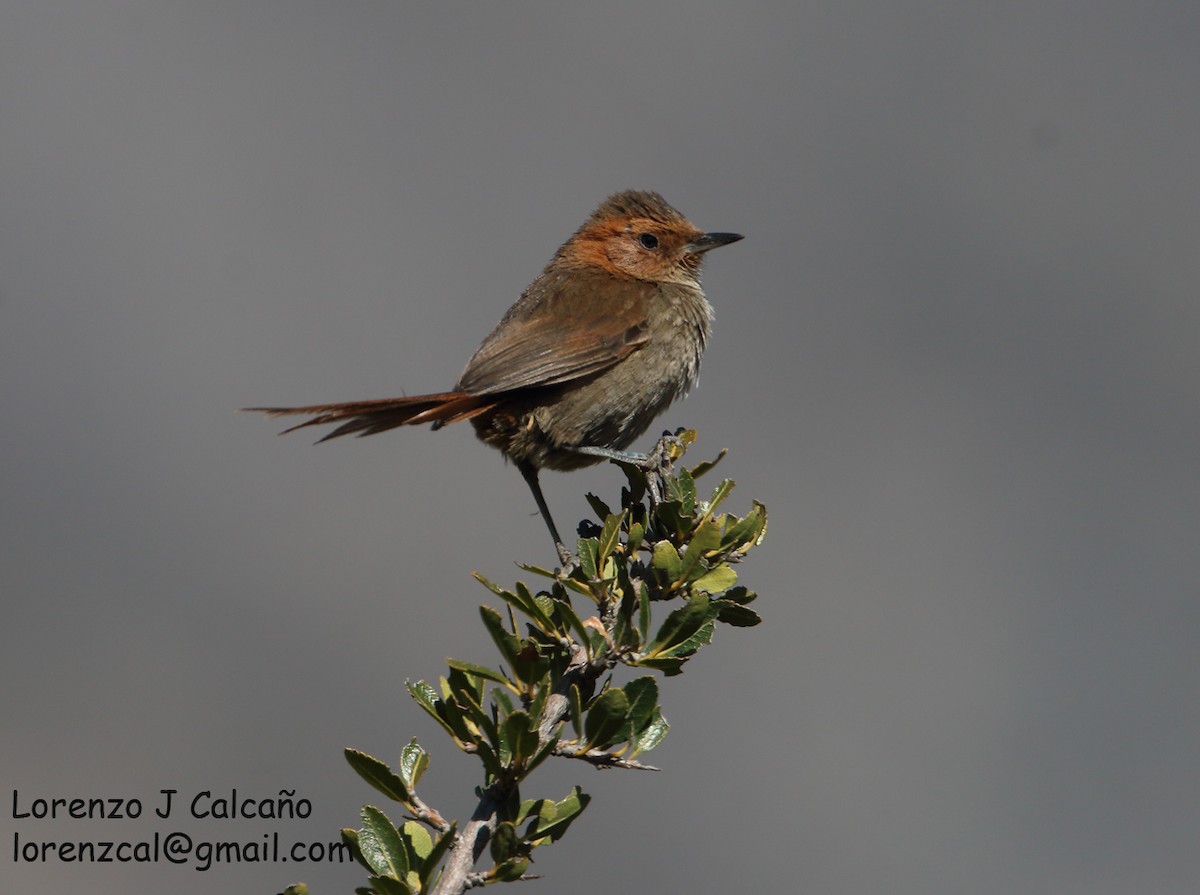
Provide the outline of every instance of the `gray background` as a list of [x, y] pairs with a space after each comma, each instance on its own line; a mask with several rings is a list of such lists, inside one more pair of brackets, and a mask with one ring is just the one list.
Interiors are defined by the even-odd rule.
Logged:
[[[138, 839], [180, 828], [197, 839], [331, 839], [373, 795], [339, 757], [346, 744], [392, 759], [413, 734], [435, 753], [425, 795], [448, 815], [466, 814], [477, 774], [402, 692], [402, 680], [441, 674], [444, 656], [488, 657], [471, 570], [510, 582], [514, 560], [553, 560], [522, 479], [462, 426], [321, 446], [231, 409], [248, 404], [347, 400], [442, 389], [548, 256], [606, 194], [629, 186], [657, 189], [703, 228], [745, 232], [746, 241], [710, 256], [705, 284], [719, 315], [699, 390], [660, 421], [700, 429], [696, 460], [728, 446], [735, 508], [759, 497], [774, 511], [768, 541], [743, 571], [769, 624], [731, 631], [663, 692], [672, 733], [653, 758], [664, 774], [605, 774], [563, 762], [528, 791], [560, 796], [579, 781], [596, 799], [565, 843], [537, 854], [542, 892], [1193, 893], [1200, 871], [1197, 557], [1200, 232], [1200, 8], [1194, 2], [479, 4], [7, 0], [0, 9], [0, 550], [4, 590], [0, 656], [3, 798], [122, 796], [154, 805], [160, 788], [265, 796], [292, 789], [315, 805], [309, 821], [37, 821], [0, 813], [0, 880], [9, 892], [273, 892], [299, 878], [330, 894], [363, 883], [357, 867], [13, 864], [11, 841]], [[600, 468], [547, 479], [548, 498], [564, 525], [584, 514], [586, 489], [615, 498], [621, 474]]]

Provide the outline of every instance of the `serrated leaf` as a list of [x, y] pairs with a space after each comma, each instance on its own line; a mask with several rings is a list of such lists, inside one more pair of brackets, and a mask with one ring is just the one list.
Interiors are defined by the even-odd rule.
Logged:
[[619, 689], [610, 689], [595, 700], [587, 713], [585, 720], [585, 739], [592, 748], [606, 748], [616, 742], [623, 741], [627, 735], [628, 718], [630, 709], [629, 700], [624, 691]]
[[342, 842], [348, 847], [353, 858], [366, 869], [370, 872], [371, 868], [362, 855], [358, 843], [358, 830], [351, 828], [342, 828], [340, 831]]
[[595, 580], [598, 576], [597, 541], [593, 538], [582, 538], [577, 541], [577, 554], [581, 571], [588, 580]]
[[693, 582], [693, 590], [713, 594], [721, 593], [734, 585], [737, 580], [736, 571], [726, 563], [722, 564], [709, 571]]
[[401, 751], [399, 767], [399, 776], [410, 793], [414, 789], [430, 762], [429, 754], [413, 739]]
[[400, 777], [384, 762], [358, 750], [347, 748], [344, 752], [344, 756], [352, 768], [370, 785], [389, 798], [402, 803], [410, 799], [410, 789]]
[[377, 808], [367, 805], [362, 808], [361, 813], [363, 828], [359, 831], [358, 844], [361, 853], [375, 874], [381, 877], [402, 881], [409, 871], [409, 855], [400, 834], [387, 816]]
[[453, 734], [446, 722], [439, 716], [436, 707], [440, 699], [438, 692], [427, 682], [423, 680], [413, 682], [406, 682], [407, 688], [415, 701], [446, 729], [449, 733]]
[[[455, 704], [444, 699], [424, 680], [406, 684], [410, 692], [420, 706], [443, 727], [450, 736], [458, 743], [475, 743], [478, 739], [478, 734], [468, 730], [466, 720], [461, 711]], [[445, 689], [448, 694], [450, 689], [443, 679]]]
[[679, 495], [679, 504], [685, 516], [694, 516], [696, 512], [696, 480], [692, 478], [689, 469], [680, 469], [676, 481], [679, 487], [673, 488]]
[[666, 735], [669, 729], [669, 725], [661, 714], [660, 710], [656, 707], [649, 722], [640, 733], [633, 753], [635, 756], [640, 753], [649, 751], [659, 745]]

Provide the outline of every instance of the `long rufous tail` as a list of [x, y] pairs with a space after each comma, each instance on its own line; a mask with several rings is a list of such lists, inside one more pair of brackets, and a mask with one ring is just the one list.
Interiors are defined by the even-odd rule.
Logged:
[[474, 395], [463, 392], [444, 393], [354, 402], [296, 407], [262, 407], [242, 408], [246, 411], [263, 413], [270, 417], [307, 414], [313, 417], [285, 430], [282, 434], [311, 426], [341, 422], [340, 426], [320, 439], [318, 443], [349, 434], [356, 434], [360, 437], [374, 434], [405, 425], [413, 425], [429, 422], [444, 424], [471, 418], [495, 406], [495, 396]]

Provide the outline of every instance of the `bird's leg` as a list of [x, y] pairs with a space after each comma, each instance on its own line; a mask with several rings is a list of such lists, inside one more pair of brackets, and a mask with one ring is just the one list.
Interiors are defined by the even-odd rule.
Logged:
[[626, 463], [643, 468], [650, 462], [650, 456], [644, 453], [619, 450], [598, 446], [582, 445], [570, 449], [578, 453]]
[[565, 546], [557, 530], [540, 487], [537, 468], [526, 462], [517, 462], [518, 468], [530, 488], [540, 513], [546, 523], [555, 545], [564, 575], [569, 574], [575, 563], [574, 557]]
[[676, 435], [670, 432], [665, 432], [649, 454], [638, 452], [625, 451], [599, 446], [579, 446], [572, 449], [577, 453], [604, 458], [619, 463], [626, 463], [646, 471], [648, 490], [652, 501], [656, 503], [661, 501], [665, 492], [664, 478], [670, 471], [672, 459], [670, 449], [678, 440]]

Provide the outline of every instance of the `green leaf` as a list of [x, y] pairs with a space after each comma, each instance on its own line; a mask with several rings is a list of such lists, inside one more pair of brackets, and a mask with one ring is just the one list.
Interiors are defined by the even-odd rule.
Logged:
[[734, 585], [737, 579], [736, 571], [726, 563], [722, 564], [704, 574], [693, 583], [693, 590], [714, 594], [721, 593]]
[[525, 776], [527, 776], [548, 757], [553, 754], [554, 750], [558, 744], [561, 734], [561, 723], [556, 731], [551, 734], [547, 740], [538, 747], [539, 740], [535, 731], [534, 745], [536, 751], [526, 765], [525, 772]]
[[702, 576], [707, 569], [704, 559], [707, 552], [716, 548], [720, 543], [720, 527], [712, 520], [707, 520], [700, 525], [688, 542], [686, 551], [682, 558], [680, 571], [675, 580], [694, 580]]
[[638, 606], [639, 617], [638, 620], [638, 629], [641, 642], [644, 643], [648, 640], [651, 620], [651, 602], [648, 586], [645, 582], [642, 582], [639, 589]]
[[606, 517], [602, 531], [598, 539], [598, 565], [602, 567], [606, 559], [611, 556], [619, 541], [622, 524], [625, 518], [625, 512], [619, 514], [613, 514]]
[[481, 727], [490, 721], [490, 715], [482, 708], [484, 685], [482, 680], [457, 669], [451, 669], [446, 679], [451, 695], [442, 701], [445, 707], [451, 706], [465, 714], [467, 718]]
[[573, 820], [578, 817], [587, 806], [591, 798], [577, 786], [565, 799], [553, 805], [552, 813], [548, 812], [549, 818], [539, 812], [539, 822], [527, 838], [531, 841], [548, 837], [553, 841], [557, 841], [564, 833]]
[[682, 561], [678, 552], [672, 543], [666, 540], [662, 540], [654, 545], [651, 565], [655, 569], [663, 573], [663, 579], [667, 582], [675, 582], [681, 578]]
[[468, 730], [462, 712], [456, 705], [441, 698], [431, 685], [423, 681], [406, 683], [410, 693], [420, 706], [444, 728], [449, 735], [459, 743], [475, 743], [479, 736]]
[[519, 649], [517, 637], [506, 629], [499, 613], [490, 607], [481, 605], [480, 612], [484, 625], [500, 652], [504, 660], [508, 663], [510, 668], [515, 668]]
[[372, 876], [369, 880], [372, 890], [379, 895], [413, 895], [413, 891], [405, 882], [388, 877], [380, 876]]
[[532, 594], [526, 585], [522, 582], [516, 582], [516, 596], [520, 599], [520, 604], [510, 601], [512, 605], [517, 606], [534, 621], [535, 625], [548, 634], [554, 634], [553, 623], [547, 611], [552, 608], [552, 604], [548, 597], [540, 598]]
[[[538, 736], [536, 730], [531, 729], [533, 721], [525, 711], [514, 711], [504, 722], [501, 735], [502, 744], [507, 743], [511, 764], [518, 767], [527, 763], [533, 756], [538, 747]], [[503, 748], [501, 758], [504, 759]]]
[[508, 860], [497, 865], [488, 873], [489, 881], [504, 882], [517, 881], [525, 874], [529, 865], [529, 859], [522, 857]]
[[696, 594], [682, 607], [671, 612], [664, 621], [647, 651], [648, 658], [663, 655], [671, 655], [676, 648], [688, 643], [700, 633], [707, 624], [711, 628], [711, 622], [719, 610], [705, 594]]
[[657, 657], [672, 657], [687, 658], [694, 654], [700, 646], [706, 645], [711, 641], [714, 630], [714, 625], [712, 621], [708, 621], [684, 641], [658, 653]]
[[579, 641], [586, 644], [588, 640], [588, 629], [583, 626], [582, 622], [568, 601], [564, 600], [556, 600], [556, 613], [564, 623], [563, 627], [571, 631]]
[[400, 831], [408, 846], [411, 855], [420, 860], [416, 864], [425, 861], [433, 850], [433, 841], [427, 829], [419, 822], [409, 820], [403, 825]]
[[363, 857], [378, 876], [403, 881], [409, 871], [408, 853], [400, 834], [387, 816], [380, 810], [369, 805], [362, 808], [361, 815], [363, 826], [359, 833], [358, 844]]
[[627, 538], [627, 544], [629, 556], [633, 557], [638, 551], [645, 536], [645, 526], [639, 522], [631, 522], [629, 526], [629, 532]]
[[476, 752], [484, 766], [486, 774], [493, 780], [502, 776], [504, 771], [502, 766], [495, 752], [487, 741], [481, 740], [476, 745]]
[[366, 869], [371, 870], [370, 866], [366, 861], [361, 852], [358, 842], [359, 837], [358, 830], [350, 828], [342, 828], [340, 831], [342, 842], [349, 848], [354, 859]]
[[506, 821], [498, 823], [491, 837], [489, 843], [490, 854], [494, 862], [498, 864], [507, 860], [515, 854], [520, 838], [513, 823]]
[[410, 789], [401, 777], [397, 776], [386, 763], [358, 750], [347, 748], [344, 752], [345, 758], [353, 769], [369, 784], [381, 793], [395, 801], [403, 803], [410, 799]]
[[752, 627], [761, 623], [761, 617], [753, 610], [745, 606], [721, 600], [717, 620], [735, 627]]
[[727, 449], [721, 449], [717, 456], [710, 461], [703, 461], [690, 469], [694, 478], [697, 479], [708, 472], [718, 464], [727, 455]]
[[580, 737], [582, 733], [581, 727], [583, 715], [580, 689], [577, 684], [572, 683], [569, 690], [569, 716], [576, 738]]
[[636, 745], [633, 751], [633, 755], [652, 750], [664, 739], [669, 729], [669, 725], [661, 714], [660, 710], [656, 707], [648, 724], [643, 728], [638, 737]]
[[430, 761], [428, 753], [413, 738], [410, 743], [402, 748], [400, 759], [399, 776], [410, 794], [429, 765]]
[[711, 517], [732, 491], [734, 487], [734, 481], [725, 479], [715, 488], [707, 503], [706, 515]]
[[482, 678], [502, 684], [508, 684], [508, 680], [502, 673], [484, 666], [457, 659], [446, 659], [448, 667]]
[[595, 514], [597, 519], [603, 520], [610, 516], [612, 512], [608, 505], [596, 495], [591, 493], [586, 493], [586, 499]]
[[722, 538], [722, 546], [727, 550], [737, 550], [742, 551], [761, 542], [766, 530], [767, 520], [765, 506], [754, 500], [752, 510], [743, 518], [727, 528]]
[[665, 530], [672, 538], [682, 538], [692, 525], [691, 516], [683, 514], [680, 500], [664, 500], [654, 506], [653, 517], [659, 530]]
[[722, 601], [732, 602], [737, 604], [746, 605], [752, 602], [757, 598], [757, 594], [749, 590], [743, 586], [738, 586], [729, 589], [723, 593], [721, 597]]
[[619, 689], [610, 689], [597, 698], [587, 713], [585, 721], [585, 737], [590, 746], [596, 748], [606, 748], [614, 743], [622, 741], [627, 738], [627, 727], [630, 709], [629, 699], [624, 691]]
[[650, 722], [657, 707], [659, 692], [657, 682], [653, 677], [645, 676], [629, 682], [623, 688], [627, 698], [629, 707], [628, 713], [630, 725], [634, 732], [639, 732]]
[[676, 480], [679, 484], [678, 489], [680, 508], [686, 516], [694, 516], [696, 512], [696, 480], [692, 478], [689, 469], [680, 469]]
[[662, 671], [666, 676], [673, 676], [681, 673], [685, 659], [667, 656], [653, 656], [639, 659], [631, 663], [639, 667], [651, 668]]
[[583, 575], [589, 580], [593, 580], [599, 577], [598, 570], [599, 565], [597, 557], [598, 550], [596, 538], [582, 538], [577, 541], [577, 554]]

